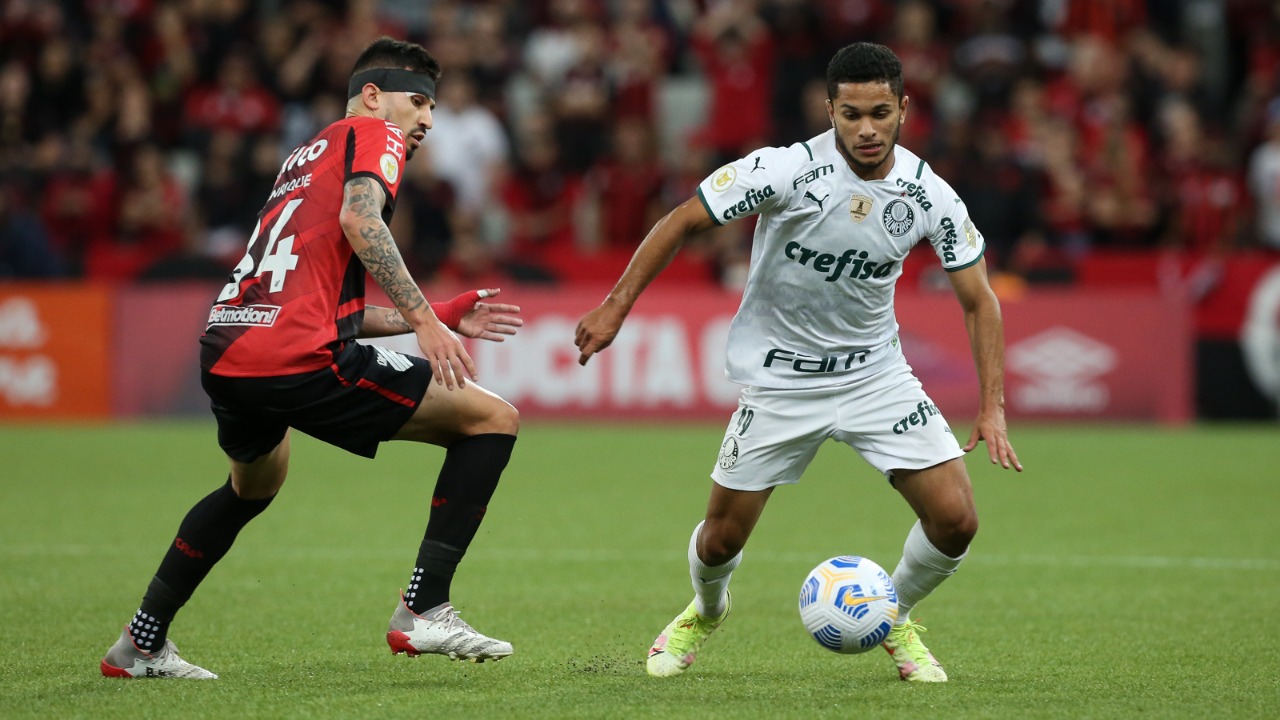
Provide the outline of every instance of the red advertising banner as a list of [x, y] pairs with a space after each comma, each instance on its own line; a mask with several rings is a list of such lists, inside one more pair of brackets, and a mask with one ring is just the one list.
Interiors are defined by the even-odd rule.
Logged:
[[[578, 318], [601, 301], [603, 291], [511, 289], [504, 291], [502, 300], [521, 304], [526, 323], [519, 334], [503, 343], [471, 342], [469, 347], [480, 371], [482, 384], [512, 402], [528, 417], [562, 417], [599, 419], [726, 420], [735, 407], [739, 388], [723, 377], [725, 338], [740, 297], [732, 292], [661, 289], [644, 295], [610, 348], [594, 357], [585, 368], [578, 365], [573, 339]], [[1006, 407], [1010, 418], [1153, 420], [1181, 423], [1192, 418], [1191, 313], [1186, 303], [1146, 291], [1079, 292], [1039, 292], [1002, 303], [1006, 334]], [[950, 293], [926, 294], [899, 294], [897, 310], [904, 353], [932, 398], [955, 423], [968, 423], [977, 412], [978, 384], [960, 307]], [[385, 345], [416, 355], [412, 338], [398, 338]]]
[[[738, 294], [701, 287], [655, 286], [641, 298], [614, 344], [582, 368], [572, 339], [579, 318], [603, 299], [604, 289], [507, 286], [500, 300], [521, 305], [526, 323], [518, 335], [500, 343], [468, 341], [482, 384], [517, 406], [525, 418], [560, 418], [586, 420], [725, 421], [736, 406], [739, 388], [724, 378], [724, 349], [728, 326], [738, 304]], [[1192, 418], [1192, 312], [1186, 304], [1149, 289], [1036, 292], [1002, 302], [1006, 333], [1006, 404], [1010, 418], [1149, 420], [1178, 423]], [[122, 289], [118, 303], [119, 341], [116, 412], [121, 415], [209, 412], [198, 379], [198, 340], [215, 289], [204, 285]], [[898, 315], [905, 354], [933, 399], [954, 423], [969, 424], [977, 410], [978, 387], [961, 310], [951, 293], [923, 294], [909, 292], [898, 295]], [[381, 339], [376, 343], [407, 353], [418, 354], [413, 336]], [[428, 298], [448, 299], [457, 289], [428, 288]], [[386, 304], [371, 292], [370, 302]]]
[[200, 384], [199, 341], [209, 315], [210, 307], [222, 284], [176, 282], [142, 285], [120, 290], [116, 306], [118, 371], [113, 409], [117, 415], [124, 416], [184, 413], [209, 413], [209, 401]]
[[[1174, 423], [1189, 421], [1193, 416], [1192, 313], [1186, 302], [1151, 291], [1062, 291], [1032, 292], [1020, 298], [1002, 300], [1006, 347], [1005, 361], [1006, 411], [1010, 418], [1152, 420]], [[967, 423], [977, 411], [977, 380], [959, 307], [949, 295], [899, 297], [898, 313], [905, 354], [933, 399], [953, 421]]]
[[98, 286], [47, 284], [0, 284], [0, 420], [94, 418], [108, 416], [112, 360], [110, 344], [110, 292]]

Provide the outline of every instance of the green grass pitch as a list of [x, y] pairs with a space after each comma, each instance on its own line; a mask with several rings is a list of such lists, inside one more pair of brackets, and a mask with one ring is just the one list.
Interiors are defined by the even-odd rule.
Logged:
[[442, 450], [409, 444], [386, 445], [373, 463], [295, 435], [291, 479], [270, 511], [252, 523], [179, 617], [172, 635], [187, 658], [222, 675], [214, 682], [121, 681], [99, 677], [98, 662], [134, 609], [184, 511], [226, 477], [210, 421], [126, 425], [0, 425], [0, 718], [881, 718], [1051, 718], [1280, 717], [1280, 435], [1274, 426], [1204, 426], [1180, 428], [1014, 425], [1013, 437], [1027, 472], [1001, 472], [980, 456], [968, 457], [983, 526], [968, 559], [957, 575], [917, 609], [930, 645], [953, 677], [947, 685], [922, 687], [899, 682], [884, 652], [842, 657], [821, 649], [802, 629], [795, 606], [800, 582], [815, 563], [836, 554], [863, 554], [892, 569], [912, 518], [898, 495], [848, 448], [828, 443], [801, 483], [776, 492], [734, 578], [735, 612], [686, 676], [659, 682], [644, 675], [643, 658], [653, 637], [690, 599], [684, 548], [704, 508], [721, 427], [559, 425], [528, 421], [502, 485], [454, 584], [454, 603], [478, 629], [513, 642], [517, 654], [501, 663], [477, 665], [391, 656], [383, 639], [388, 617], [414, 560]]

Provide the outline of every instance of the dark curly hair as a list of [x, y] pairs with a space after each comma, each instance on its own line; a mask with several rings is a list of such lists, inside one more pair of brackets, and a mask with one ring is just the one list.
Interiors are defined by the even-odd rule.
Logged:
[[904, 92], [901, 62], [894, 52], [884, 45], [866, 42], [857, 42], [844, 47], [833, 56], [827, 68], [827, 86], [829, 99], [834, 99], [838, 92], [838, 86], [843, 83], [887, 82], [895, 95], [899, 98], [903, 98]]
[[396, 40], [390, 37], [384, 36], [372, 42], [358, 57], [352, 69], [352, 75], [367, 70], [381, 68], [407, 69], [419, 73], [427, 74], [434, 81], [439, 79], [442, 70], [437, 60], [422, 46], [414, 43]]

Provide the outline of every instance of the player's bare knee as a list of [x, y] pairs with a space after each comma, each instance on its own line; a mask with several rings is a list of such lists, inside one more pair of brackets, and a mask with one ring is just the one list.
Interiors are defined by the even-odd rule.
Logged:
[[482, 422], [483, 428], [482, 432], [487, 433], [517, 435], [519, 431], [520, 423], [519, 411], [511, 404], [499, 399], [498, 401], [492, 404], [491, 409], [487, 416]]
[[281, 467], [279, 472], [265, 473], [261, 471], [240, 473], [232, 472], [232, 490], [239, 498], [247, 500], [261, 500], [273, 497], [284, 483], [285, 477], [285, 469]]
[[978, 518], [976, 512], [971, 511], [940, 515], [932, 518], [926, 534], [938, 550], [951, 557], [957, 557], [965, 553], [978, 531]]
[[698, 556], [703, 563], [709, 566], [716, 566], [721, 565], [733, 559], [742, 549], [743, 542], [734, 534], [713, 530], [709, 532], [705, 524], [698, 541]]
[[966, 546], [973, 540], [977, 533], [979, 525], [977, 513], [970, 511], [959, 518], [953, 523], [952, 528], [951, 535], [958, 540], [962, 540]]

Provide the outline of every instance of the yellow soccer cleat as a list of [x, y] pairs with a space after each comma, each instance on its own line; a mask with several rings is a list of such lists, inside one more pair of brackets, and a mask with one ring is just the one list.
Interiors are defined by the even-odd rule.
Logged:
[[906, 623], [894, 626], [882, 644], [896, 664], [902, 680], [916, 682], [946, 682], [948, 678], [946, 672], [919, 638], [919, 633], [925, 632], [927, 628], [909, 620]]
[[697, 654], [706, 640], [722, 623], [729, 614], [732, 604], [731, 595], [727, 595], [725, 612], [715, 618], [705, 618], [696, 612], [696, 600], [671, 622], [656, 639], [648, 655], [646, 666], [648, 674], [655, 677], [669, 677], [680, 675], [694, 663]]

